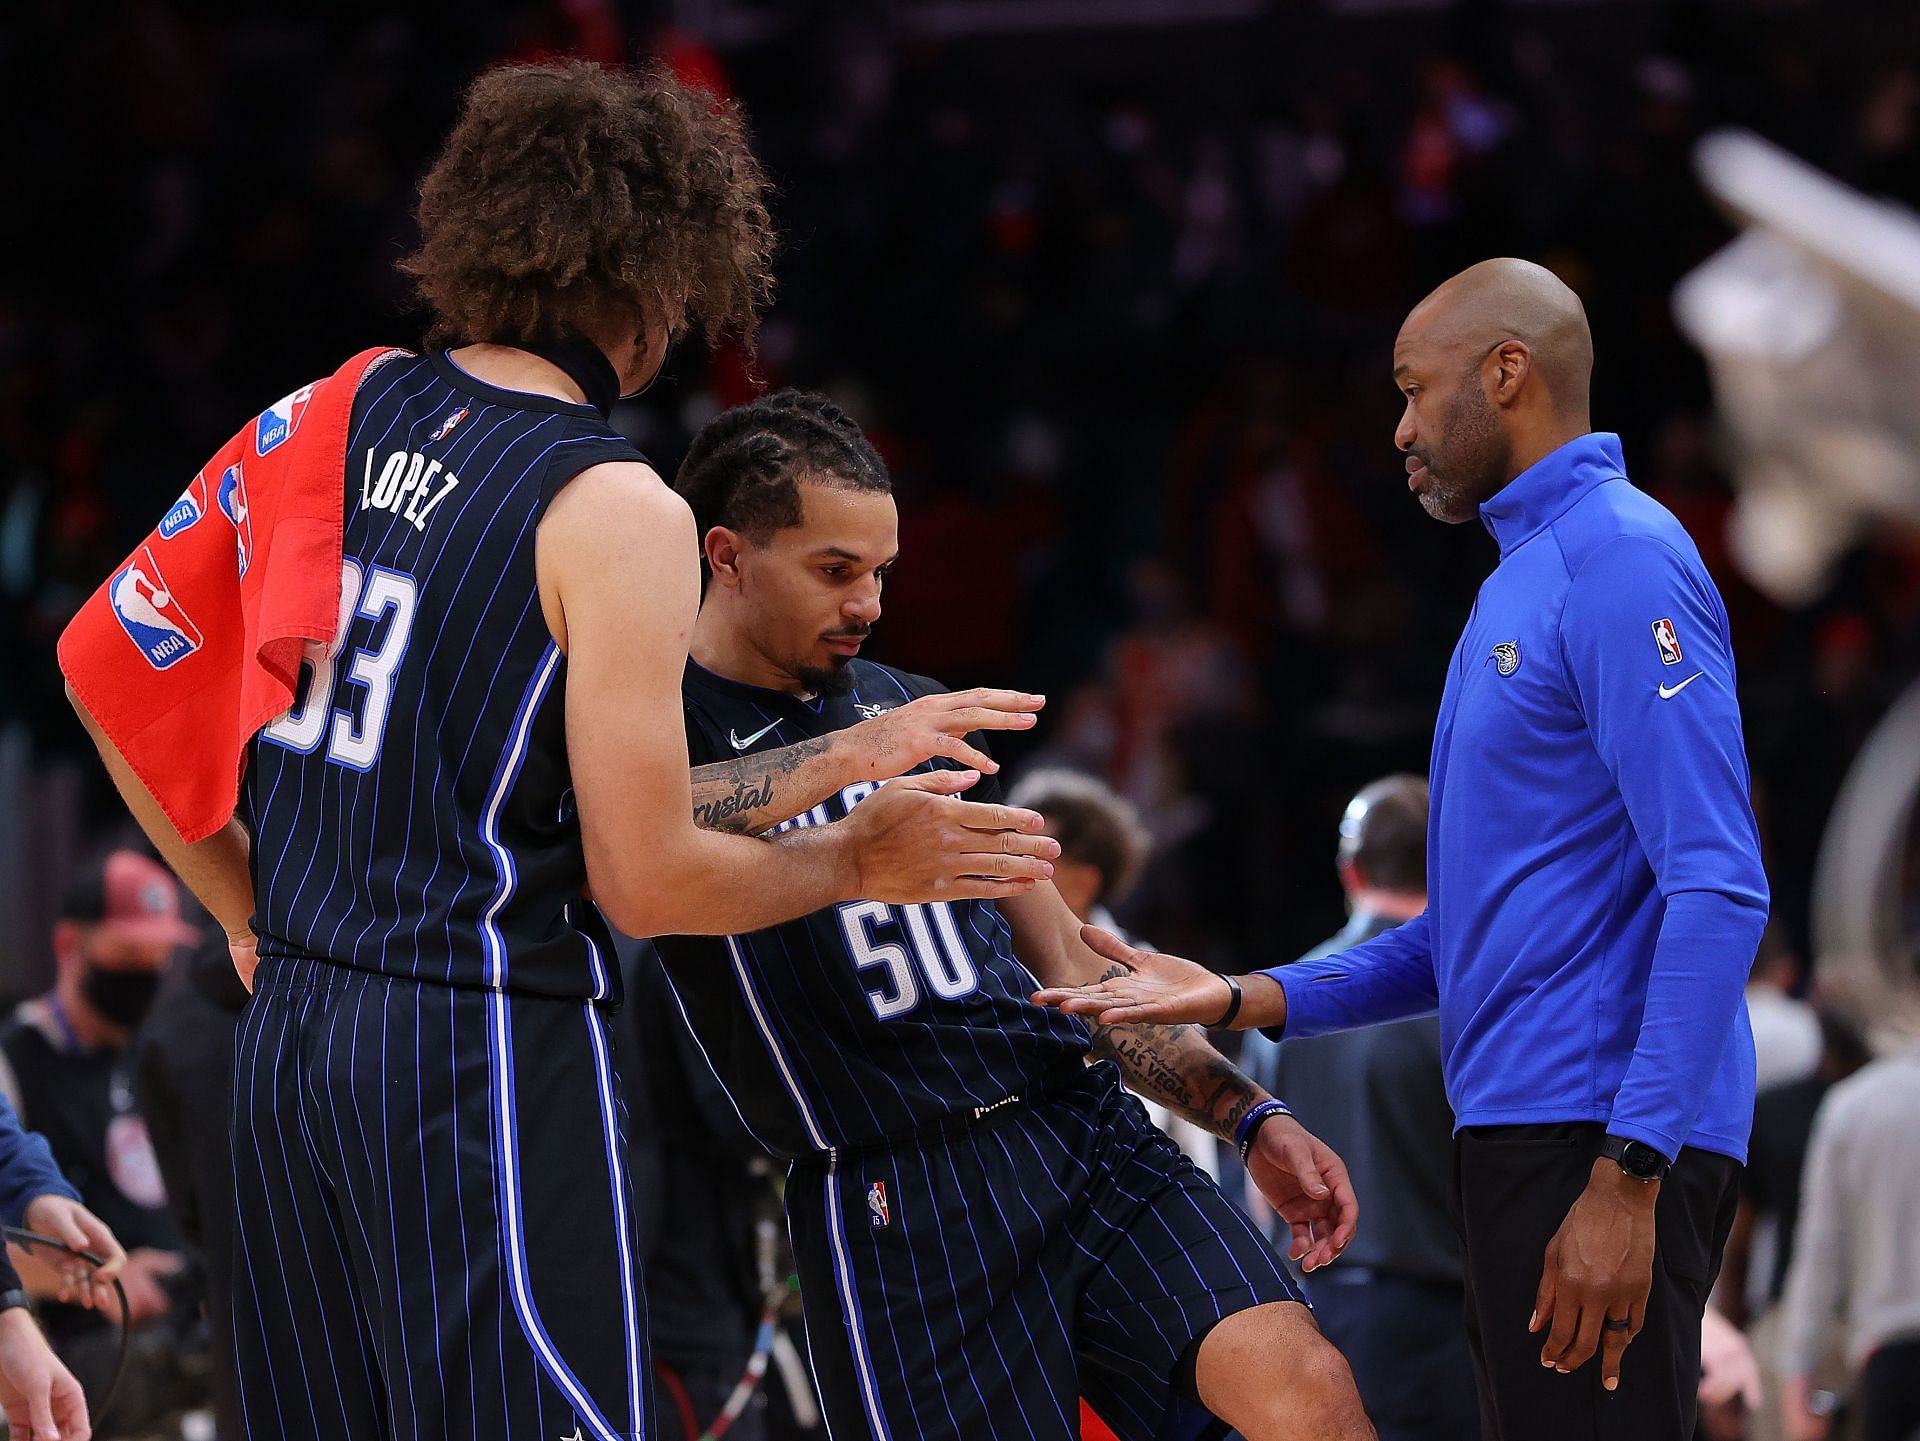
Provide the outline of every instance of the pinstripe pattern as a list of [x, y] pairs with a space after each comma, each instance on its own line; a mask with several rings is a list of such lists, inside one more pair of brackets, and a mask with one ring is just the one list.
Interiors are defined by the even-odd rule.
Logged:
[[648, 1360], [620, 1100], [597, 1003], [616, 999], [603, 923], [579, 898], [585, 874], [564, 749], [564, 667], [538, 607], [533, 538], [545, 505], [570, 476], [594, 462], [640, 459], [590, 408], [499, 391], [465, 376], [444, 355], [388, 361], [361, 387], [350, 430], [344, 547], [350, 577], [382, 577], [384, 602], [355, 602], [336, 663], [317, 664], [293, 713], [255, 741], [241, 801], [254, 841], [261, 970], [237, 1043], [233, 1131], [237, 1204], [235, 1342], [248, 1435], [257, 1438], [463, 1437], [640, 1441], [651, 1434]]
[[[1089, 1039], [1082, 1023], [1027, 1002], [1037, 983], [1014, 956], [1007, 922], [989, 903], [954, 902], [950, 927], [937, 915], [863, 922], [872, 944], [916, 952], [958, 941], [979, 982], [967, 993], [943, 1000], [923, 974], [916, 980], [921, 1000], [908, 1013], [879, 1020], [868, 990], [884, 983], [855, 963], [840, 915], [831, 909], [786, 925], [734, 938], [664, 938], [657, 944], [677, 997], [750, 1128], [768, 1147], [788, 1156], [874, 1140], [994, 1102], [1085, 1056]], [[685, 692], [690, 752], [696, 764], [735, 757], [729, 737], [772, 727], [751, 749], [774, 749], [856, 724], [863, 706], [889, 705], [943, 689], [935, 682], [856, 660], [851, 693], [817, 703], [741, 685], [689, 664]], [[824, 803], [798, 823], [815, 824], [839, 818], [860, 796], [857, 789]], [[973, 794], [984, 800], [994, 793], [992, 781], [982, 781]]]
[[[1268, 1301], [1300, 1299], [1277, 1257], [1244, 1218], [1120, 1090], [1113, 1066], [1103, 1063], [1063, 1079], [1036, 1104], [999, 1111], [955, 1135], [802, 1159], [794, 1164], [787, 1195], [817, 1377], [836, 1441], [853, 1436], [1058, 1441], [1078, 1435], [1077, 1400], [1084, 1396], [1125, 1441], [1155, 1441], [1174, 1418], [1204, 1420], [1204, 1413], [1175, 1395], [1170, 1382], [1186, 1353], [1220, 1318]], [[870, 1225], [865, 1198], [875, 1182], [885, 1186], [892, 1218], [886, 1226]]]
[[[621, 1102], [606, 1058], [604, 1025], [592, 1004], [408, 981], [312, 961], [264, 961], [237, 1041], [234, 1127], [238, 1215], [235, 1347], [250, 1438], [499, 1437], [552, 1441], [580, 1426], [584, 1436], [637, 1441], [651, 1434], [644, 1378], [649, 1374], [626, 1174], [614, 1141], [621, 1133]], [[596, 1118], [590, 1147], [569, 1127], [520, 1121], [525, 1107]], [[514, 1054], [539, 1056], [537, 1073], [515, 1068]]]
[[[418, 596], [374, 762], [361, 769], [330, 756], [335, 719], [306, 751], [277, 742], [271, 731], [255, 743], [241, 801], [259, 857], [256, 888], [262, 957], [316, 957], [388, 974], [581, 998], [612, 995], [604, 927], [588, 906], [573, 920], [565, 912], [585, 882], [576, 817], [570, 806], [559, 679], [565, 674], [538, 605], [533, 539], [546, 504], [568, 477], [590, 464], [641, 457], [589, 408], [497, 391], [436, 356], [389, 361], [370, 376], [356, 402], [347, 452], [345, 554], [368, 575], [378, 568], [410, 579]], [[394, 615], [352, 616], [329, 695], [304, 697], [356, 730], [367, 719], [369, 686], [351, 676], [353, 660], [387, 645]], [[391, 459], [411, 454], [439, 466], [434, 485], [456, 480], [420, 526], [398, 508], [362, 504]], [[539, 674], [550, 670], [541, 705], [515, 709]], [[510, 752], [521, 755], [509, 787], [500, 785]], [[508, 854], [512, 885], [501, 887], [500, 852]], [[436, 440], [448, 417], [467, 413]]]
[[[1080, 1023], [1026, 1001], [1038, 983], [1013, 953], [1007, 922], [990, 903], [968, 903], [910, 918], [897, 910], [829, 911], [756, 933], [716, 940], [668, 937], [657, 943], [677, 1000], [746, 1123], [764, 1143], [794, 1159], [786, 1196], [807, 1309], [809, 1345], [833, 1440], [1063, 1441], [1078, 1436], [1082, 1394], [1126, 1441], [1154, 1441], [1203, 1413], [1170, 1390], [1179, 1362], [1219, 1318], [1267, 1301], [1301, 1299], [1268, 1244], [1120, 1089], [1112, 1065], [1083, 1066], [1089, 1038]], [[934, 682], [855, 661], [849, 695], [813, 702], [743, 686], [689, 665], [684, 693], [694, 763], [732, 758], [730, 737], [772, 727], [754, 748], [776, 748], [857, 723], [864, 711], [942, 689]], [[933, 982], [957, 943], [979, 984], [943, 999]], [[855, 786], [794, 823], [825, 824], [864, 797]], [[995, 1110], [957, 1129], [942, 1125], [1016, 1093], [1042, 1100]], [[894, 966], [920, 966], [912, 1005]], [[885, 1215], [869, 1204], [878, 1185]]]

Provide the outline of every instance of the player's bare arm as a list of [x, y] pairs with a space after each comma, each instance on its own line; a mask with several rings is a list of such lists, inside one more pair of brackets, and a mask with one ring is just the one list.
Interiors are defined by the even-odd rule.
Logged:
[[[1271, 1098], [1209, 1043], [1203, 1025], [1194, 1021], [1110, 1020], [1098, 1014], [1088, 1016], [1095, 1054], [1116, 1061], [1130, 1089], [1159, 1103], [1223, 1139], [1236, 1141], [1239, 1124], [1255, 1106]], [[1294, 1231], [1289, 1255], [1310, 1270], [1336, 1259], [1354, 1235], [1359, 1210], [1341, 1159], [1289, 1115], [1277, 1115], [1261, 1124], [1246, 1162], [1257, 1184]], [[1128, 965], [1091, 947], [1085, 932], [1122, 944], [1102, 930], [1082, 926], [1050, 881], [1026, 895], [999, 904], [1012, 929], [1015, 952], [1041, 982], [1057, 989], [1038, 994], [1075, 994], [1089, 987], [1114, 983], [1132, 973]], [[1153, 954], [1124, 947], [1144, 960]]]
[[616, 463], [586, 469], [558, 495], [539, 528], [537, 550], [543, 610], [555, 639], [567, 656], [567, 743], [589, 880], [595, 900], [617, 926], [633, 935], [747, 932], [855, 897], [902, 901], [1014, 895], [1050, 874], [1055, 843], [1041, 835], [1038, 815], [1002, 806], [967, 806], [950, 798], [978, 778], [973, 771], [921, 776], [888, 787], [842, 822], [762, 840], [701, 828], [694, 821], [680, 684], [699, 599], [697, 539], [689, 508], [644, 464]]
[[693, 813], [697, 825], [751, 836], [776, 826], [857, 782], [896, 778], [927, 761], [943, 756], [984, 774], [997, 774], [998, 762], [965, 739], [973, 731], [1030, 729], [1046, 699], [1019, 691], [981, 688], [922, 697], [833, 735], [813, 738], [792, 746], [695, 768], [692, 774]]
[[1216, 1024], [1227, 1014], [1235, 985], [1240, 988], [1243, 1000], [1231, 1024], [1233, 1029], [1267, 1029], [1285, 1026], [1286, 996], [1280, 984], [1263, 971], [1236, 977], [1231, 984], [1219, 973], [1174, 955], [1137, 949], [1095, 925], [1079, 928], [1085, 945], [1109, 964], [1095, 978], [1051, 983], [1033, 997], [1035, 1001], [1107, 1026], [1142, 1022]]
[[250, 838], [237, 818], [211, 836], [193, 844], [186, 843], [145, 786], [69, 687], [67, 696], [96, 747], [115, 786], [145, 835], [169, 866], [221, 925], [235, 946], [251, 946], [250, 924], [254, 900], [249, 858]]

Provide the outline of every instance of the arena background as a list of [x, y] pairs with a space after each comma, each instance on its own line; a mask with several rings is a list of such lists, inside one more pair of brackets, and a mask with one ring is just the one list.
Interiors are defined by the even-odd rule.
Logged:
[[[1917, 667], [1920, 549], [1910, 529], [1882, 526], [1809, 604], [1783, 610], [1742, 580], [1724, 542], [1731, 491], [1703, 362], [1672, 319], [1673, 285], [1734, 233], [1703, 196], [1690, 155], [1700, 135], [1744, 125], [1868, 192], [1920, 204], [1920, 79], [1910, 5], [1859, 0], [1425, 4], [1377, 0], [928, 0], [924, 4], [611, 3], [272, 6], [12, 0], [0, 21], [6, 252], [0, 295], [0, 990], [20, 995], [46, 981], [50, 898], [76, 853], [123, 820], [60, 694], [52, 642], [77, 603], [243, 417], [369, 343], [415, 343], [421, 326], [392, 263], [408, 246], [413, 187], [467, 80], [487, 62], [570, 52], [616, 62], [651, 54], [742, 99], [778, 189], [781, 293], [760, 338], [759, 381], [828, 388], [866, 422], [895, 466], [905, 555], [889, 587], [876, 657], [951, 681], [1016, 683], [1052, 697], [1034, 752], [1107, 774], [1149, 813], [1161, 855], [1124, 916], [1163, 945], [1241, 968], [1297, 953], [1339, 925], [1331, 842], [1340, 806], [1358, 784], [1389, 769], [1422, 770], [1448, 650], [1496, 550], [1479, 528], [1435, 526], [1407, 493], [1393, 434], [1390, 340], [1408, 304], [1465, 262], [1503, 252], [1547, 261], [1583, 294], [1597, 335], [1595, 425], [1621, 432], [1634, 479], [1682, 516], [1714, 569], [1731, 611], [1780, 944], [1808, 954], [1810, 880], [1822, 828], [1850, 758]], [[693, 426], [755, 384], [743, 357], [688, 347], [618, 421], [669, 475]]]

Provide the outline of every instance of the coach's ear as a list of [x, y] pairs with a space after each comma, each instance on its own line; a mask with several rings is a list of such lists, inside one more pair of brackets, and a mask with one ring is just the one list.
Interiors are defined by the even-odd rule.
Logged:
[[704, 558], [715, 581], [723, 585], [737, 587], [740, 581], [739, 563], [744, 544], [743, 537], [723, 526], [714, 526], [706, 533], [703, 543]]

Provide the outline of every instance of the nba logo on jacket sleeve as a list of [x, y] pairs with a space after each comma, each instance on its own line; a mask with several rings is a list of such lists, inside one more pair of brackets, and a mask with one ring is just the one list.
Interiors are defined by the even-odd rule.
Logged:
[[1652, 623], [1652, 628], [1663, 664], [1668, 665], [1678, 664], [1683, 658], [1674, 627], [1670, 619], [1663, 618]]
[[224, 470], [217, 491], [217, 499], [220, 509], [234, 526], [236, 531], [239, 574], [244, 577], [250, 565], [252, 538], [251, 520], [242, 467], [237, 463]]
[[867, 1194], [867, 1202], [871, 1227], [875, 1229], [890, 1226], [890, 1210], [885, 1181], [875, 1180], [869, 1183]]
[[290, 438], [298, 426], [315, 386], [310, 384], [288, 395], [260, 415], [256, 424], [255, 446], [257, 454], [263, 457]]
[[171, 594], [149, 546], [143, 546], [135, 558], [114, 575], [109, 584], [109, 600], [115, 616], [155, 670], [166, 670], [196, 651], [204, 644], [202, 635]]

